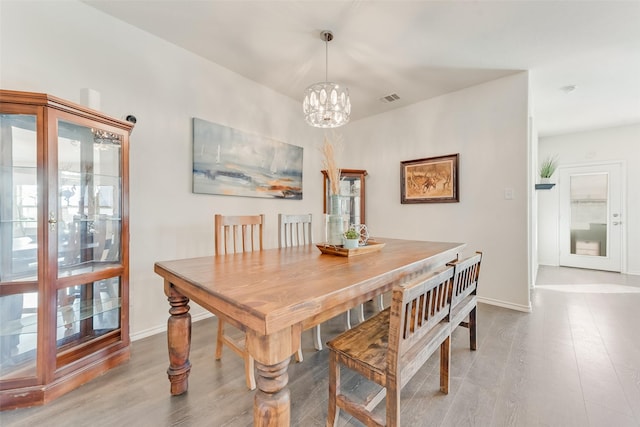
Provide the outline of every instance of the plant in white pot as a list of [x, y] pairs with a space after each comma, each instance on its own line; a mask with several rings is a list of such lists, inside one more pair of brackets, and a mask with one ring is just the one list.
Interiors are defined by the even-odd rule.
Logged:
[[350, 227], [344, 234], [344, 240], [343, 247], [346, 249], [354, 249], [359, 246], [360, 234], [354, 227]]
[[545, 159], [541, 164], [539, 172], [541, 180], [541, 183], [548, 183], [551, 177], [555, 171], [557, 167], [557, 161], [555, 157], [550, 156]]

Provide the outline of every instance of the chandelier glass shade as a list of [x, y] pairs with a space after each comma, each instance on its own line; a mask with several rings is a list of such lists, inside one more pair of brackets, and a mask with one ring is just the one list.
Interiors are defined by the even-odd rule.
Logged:
[[351, 110], [351, 106], [348, 89], [341, 86], [335, 83], [327, 81], [328, 69], [328, 42], [332, 40], [333, 36], [331, 32], [324, 30], [321, 34], [326, 46], [326, 67], [325, 82], [316, 83], [308, 87], [305, 91], [305, 96], [303, 102], [303, 110], [305, 119], [309, 125], [321, 128], [335, 128], [343, 125], [349, 122]]

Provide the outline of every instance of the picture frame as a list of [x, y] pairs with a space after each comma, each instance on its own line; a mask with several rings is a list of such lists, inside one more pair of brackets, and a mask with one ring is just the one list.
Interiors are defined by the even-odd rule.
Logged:
[[459, 203], [459, 181], [458, 177], [459, 161], [459, 153], [405, 161], [401, 161], [401, 204], [425, 203]]

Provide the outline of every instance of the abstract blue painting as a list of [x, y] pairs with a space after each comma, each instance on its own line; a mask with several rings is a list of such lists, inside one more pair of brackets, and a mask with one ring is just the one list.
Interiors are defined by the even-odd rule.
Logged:
[[302, 182], [303, 148], [199, 119], [193, 118], [193, 193], [269, 198], [302, 199]]

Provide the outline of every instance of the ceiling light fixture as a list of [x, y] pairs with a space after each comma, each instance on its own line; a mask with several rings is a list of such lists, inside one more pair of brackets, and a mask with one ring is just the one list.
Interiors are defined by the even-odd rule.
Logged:
[[305, 91], [305, 96], [303, 102], [303, 110], [307, 123], [312, 126], [322, 128], [335, 128], [343, 125], [349, 122], [351, 109], [349, 94], [347, 88], [342, 88], [338, 84], [328, 81], [328, 42], [333, 39], [333, 35], [331, 31], [325, 30], [320, 33], [321, 37], [325, 42], [326, 54], [326, 64], [325, 81], [311, 85]]

